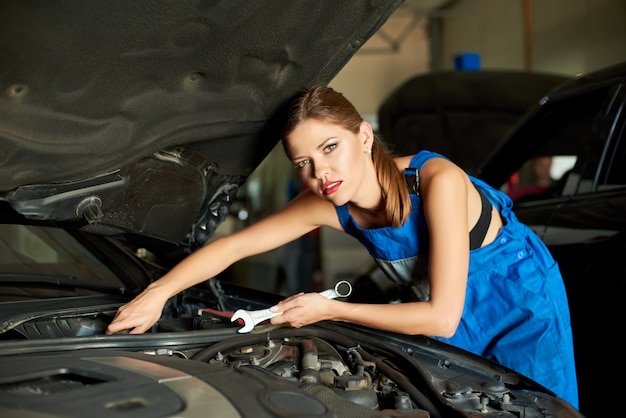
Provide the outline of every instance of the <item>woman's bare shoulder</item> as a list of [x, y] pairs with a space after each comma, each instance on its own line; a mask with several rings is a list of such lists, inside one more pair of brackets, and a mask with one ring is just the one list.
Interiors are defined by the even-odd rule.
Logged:
[[415, 155], [413, 155], [415, 154], [411, 155], [395, 157], [394, 160], [399, 170], [403, 170], [408, 167], [412, 159]]

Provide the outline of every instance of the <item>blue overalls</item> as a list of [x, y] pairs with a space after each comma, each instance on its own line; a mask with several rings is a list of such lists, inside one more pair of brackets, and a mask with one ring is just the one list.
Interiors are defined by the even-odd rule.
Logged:
[[[504, 225], [493, 242], [484, 247], [470, 250], [469, 271], [464, 309], [460, 323], [453, 337], [437, 339], [495, 361], [535, 380], [578, 408], [578, 394], [568, 302], [564, 285], [558, 266], [542, 241], [525, 225], [519, 222], [512, 211], [512, 201], [504, 194], [478, 179], [470, 177], [474, 184], [500, 212]], [[362, 229], [350, 215], [346, 205], [335, 208], [343, 229], [362, 243], [390, 279], [401, 285], [411, 285], [418, 298], [426, 301], [429, 296], [427, 270], [428, 234], [419, 194], [411, 194], [412, 212], [408, 221], [400, 228], [389, 227]], [[427, 151], [421, 151], [412, 160], [410, 166], [419, 170], [431, 158], [444, 156]]]

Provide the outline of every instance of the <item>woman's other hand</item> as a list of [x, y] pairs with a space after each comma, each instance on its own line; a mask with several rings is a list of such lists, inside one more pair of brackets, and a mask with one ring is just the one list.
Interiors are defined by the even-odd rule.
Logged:
[[128, 303], [120, 307], [117, 312], [114, 319], [109, 325], [105, 334], [113, 334], [127, 330], [130, 334], [140, 334], [145, 332], [153, 326], [161, 316], [164, 305], [168, 298], [162, 295], [157, 288], [151, 288], [149, 287]]

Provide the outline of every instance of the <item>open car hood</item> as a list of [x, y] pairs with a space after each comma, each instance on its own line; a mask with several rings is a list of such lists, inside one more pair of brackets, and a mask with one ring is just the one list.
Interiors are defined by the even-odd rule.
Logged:
[[402, 1], [325, 0], [290, 2], [232, 0], [216, 1], [165, 0], [155, 1], [58, 1], [14, 0], [0, 3], [0, 198], [25, 217], [37, 220], [82, 222], [88, 231], [112, 235], [141, 235], [176, 244], [202, 245], [223, 219], [238, 188], [278, 141], [278, 124], [274, 119], [281, 104], [302, 87], [317, 83], [328, 83], [369, 37], [384, 23]]

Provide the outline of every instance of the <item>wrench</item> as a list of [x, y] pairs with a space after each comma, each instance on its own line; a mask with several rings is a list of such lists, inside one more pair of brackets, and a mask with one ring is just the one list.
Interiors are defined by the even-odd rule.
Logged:
[[[231, 318], [231, 322], [233, 322], [242, 319], [244, 323], [243, 327], [239, 329], [238, 333], [248, 333], [259, 323], [279, 315], [283, 312], [273, 312], [268, 308], [265, 309], [251, 311], [242, 309], [236, 310]], [[339, 297], [348, 297], [352, 292], [352, 285], [347, 280], [338, 281], [333, 288], [320, 292], [319, 294], [328, 299], [333, 299]]]

